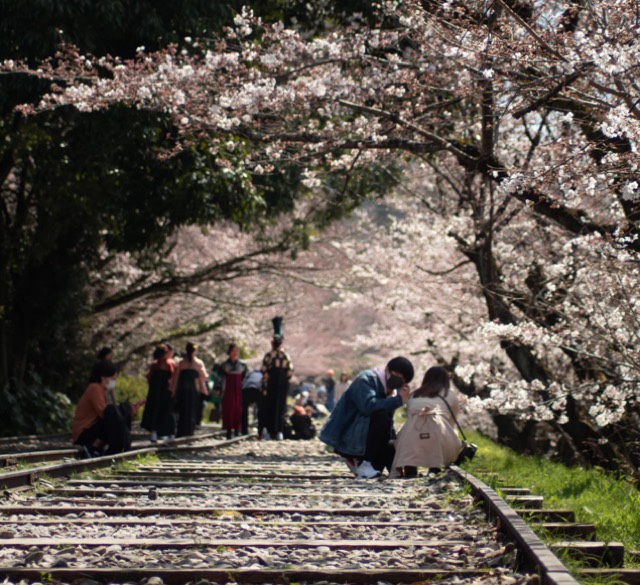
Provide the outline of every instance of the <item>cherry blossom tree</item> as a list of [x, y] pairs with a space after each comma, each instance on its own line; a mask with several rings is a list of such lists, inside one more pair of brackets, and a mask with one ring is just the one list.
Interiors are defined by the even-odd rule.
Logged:
[[[280, 24], [267, 25], [246, 10], [223, 37], [151, 54], [141, 50], [135, 60], [84, 57], [70, 47], [35, 70], [19, 63], [4, 63], [5, 70], [28, 73], [56, 83], [45, 100], [19, 107], [24, 116], [69, 105], [86, 112], [122, 104], [171, 116], [180, 133], [167, 157], [203, 140], [219, 167], [250, 191], [256, 176], [268, 175], [280, 164], [298, 166], [308, 188], [321, 193], [324, 213], [341, 206], [348, 185], [373, 165], [419, 177], [425, 225], [435, 225], [437, 237], [455, 243], [458, 255], [449, 267], [424, 267], [419, 252], [404, 260], [416, 274], [471, 269], [488, 317], [481, 334], [497, 340], [512, 366], [500, 369], [485, 357], [456, 368], [460, 384], [503, 419], [501, 434], [519, 448], [541, 427], [569, 461], [618, 459], [638, 465], [637, 440], [628, 423], [637, 417], [637, 271], [639, 200], [637, 176], [639, 124], [637, 75], [639, 45], [636, 5], [630, 0], [538, 4], [508, 0], [422, 3], [412, 0], [382, 2], [378, 28], [359, 21], [310, 39]], [[412, 312], [409, 292], [384, 286], [384, 301], [403, 308], [417, 325], [416, 312], [429, 306], [426, 295], [416, 296]], [[631, 437], [635, 451], [623, 451]]]

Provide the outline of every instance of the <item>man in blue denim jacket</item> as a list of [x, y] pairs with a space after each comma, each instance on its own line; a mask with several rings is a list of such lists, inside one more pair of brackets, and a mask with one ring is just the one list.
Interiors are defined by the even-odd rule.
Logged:
[[320, 440], [332, 447], [337, 454], [343, 457], [351, 470], [358, 478], [369, 479], [378, 477], [384, 468], [389, 467], [393, 459], [394, 449], [388, 441], [395, 437], [393, 422], [393, 412], [407, 401], [410, 391], [408, 384], [414, 377], [414, 369], [410, 361], [403, 357], [396, 357], [389, 361], [385, 369], [365, 370], [358, 375], [340, 398], [319, 436]]

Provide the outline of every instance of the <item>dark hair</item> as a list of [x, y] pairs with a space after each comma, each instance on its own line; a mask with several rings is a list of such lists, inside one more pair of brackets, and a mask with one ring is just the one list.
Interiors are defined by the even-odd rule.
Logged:
[[96, 359], [99, 360], [104, 360], [106, 359], [108, 355], [112, 354], [113, 352], [111, 347], [105, 346], [100, 349], [97, 354]]
[[161, 344], [155, 348], [153, 353], [152, 356], [154, 360], [157, 360], [165, 356], [168, 350], [166, 346], [167, 345]]
[[115, 365], [109, 360], [98, 360], [94, 365], [91, 372], [89, 380], [90, 383], [100, 383], [103, 377], [112, 377], [117, 373], [117, 369]]
[[444, 389], [444, 396], [449, 392], [450, 380], [448, 372], [443, 367], [435, 366], [428, 369], [423, 379], [421, 386], [411, 394], [415, 397], [436, 397]]
[[414, 369], [412, 364], [406, 357], [398, 356], [389, 361], [387, 365], [389, 372], [398, 372], [402, 374], [406, 383], [409, 383], [413, 379], [414, 375]]
[[228, 346], [227, 354], [230, 354], [234, 348], [239, 348], [239, 347], [237, 343], [230, 343]]
[[166, 342], [165, 342], [161, 345], [164, 345], [166, 347], [167, 351], [173, 351], [174, 348], [173, 347], [170, 343]]
[[193, 359], [193, 355], [198, 347], [197, 344], [191, 343], [193, 342], [188, 342], [186, 345], [186, 349], [187, 359], [191, 361]]

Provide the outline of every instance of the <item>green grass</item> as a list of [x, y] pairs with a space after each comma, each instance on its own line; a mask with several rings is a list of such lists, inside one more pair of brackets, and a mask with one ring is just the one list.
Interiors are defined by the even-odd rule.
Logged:
[[506, 485], [529, 488], [532, 494], [545, 496], [545, 508], [571, 509], [576, 513], [576, 522], [589, 522], [597, 525], [597, 539], [604, 541], [618, 541], [624, 544], [627, 551], [640, 549], [640, 493], [633, 483], [626, 478], [617, 479], [599, 469], [572, 468], [537, 457], [522, 456], [485, 438], [469, 432], [469, 439], [479, 446], [474, 460], [463, 465], [466, 469], [499, 491], [501, 483], [487, 473], [495, 473]]

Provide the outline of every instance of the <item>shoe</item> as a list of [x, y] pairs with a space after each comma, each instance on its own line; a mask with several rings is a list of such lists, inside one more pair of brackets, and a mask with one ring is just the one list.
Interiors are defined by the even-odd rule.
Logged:
[[102, 455], [101, 451], [95, 447], [91, 445], [83, 445], [83, 448], [84, 458], [88, 459], [92, 458], [99, 457]]
[[283, 434], [284, 433], [279, 432], [278, 434], [277, 432], [276, 440], [280, 441], [284, 439]]
[[372, 479], [380, 476], [381, 475], [380, 471], [376, 470], [369, 461], [363, 461], [356, 467], [356, 477], [360, 479]]
[[150, 442], [154, 443], [158, 441], [158, 436], [156, 431], [152, 431], [150, 438]]
[[349, 457], [344, 457], [343, 459], [352, 474], [357, 475], [357, 469], [358, 465], [355, 458]]

